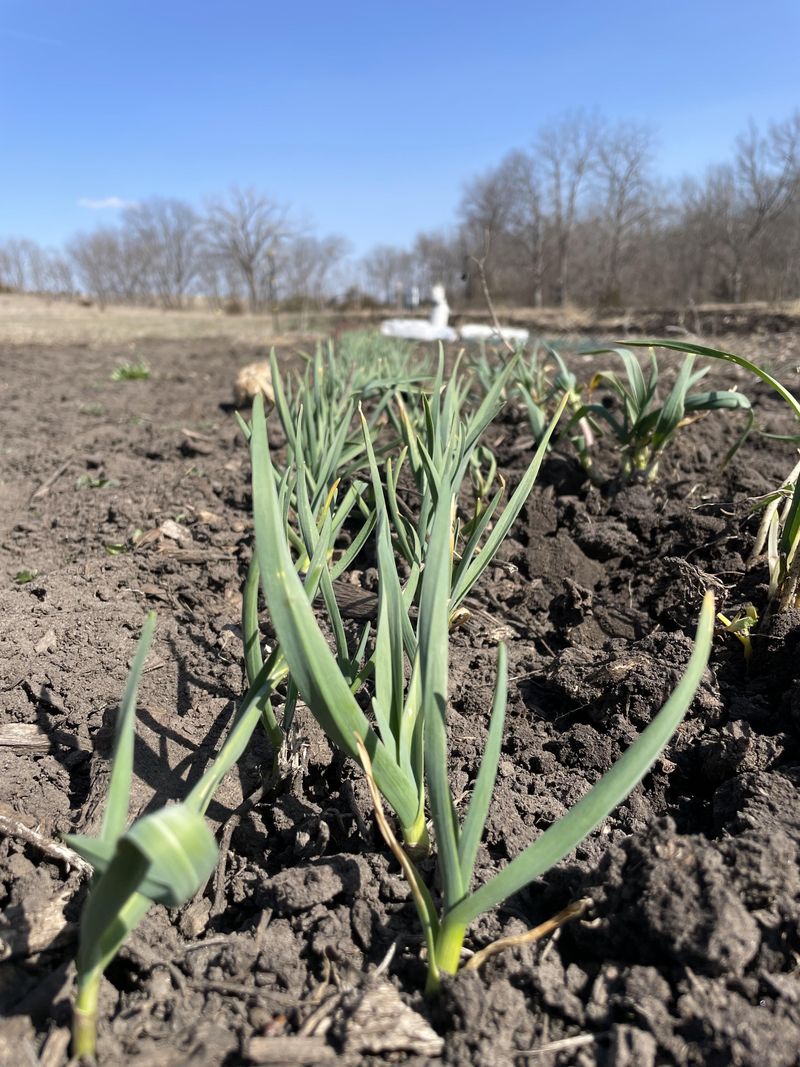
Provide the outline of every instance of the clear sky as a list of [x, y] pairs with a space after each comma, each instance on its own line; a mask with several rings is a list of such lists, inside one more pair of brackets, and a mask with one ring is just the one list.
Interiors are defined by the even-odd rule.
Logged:
[[471, 0], [324, 0], [158, 0], [0, 0], [0, 237], [18, 235], [52, 245], [101, 219], [113, 221], [115, 208], [80, 205], [112, 198], [131, 202], [154, 194], [179, 196], [201, 204], [205, 197], [234, 183], [259, 187], [315, 223], [320, 232], [342, 232], [360, 253], [379, 242], [406, 243], [417, 231], [451, 223], [464, 180], [496, 163], [509, 148], [529, 145], [539, 125], [572, 108], [600, 109], [608, 118], [650, 122], [658, 130], [658, 170], [668, 178], [698, 172], [729, 154], [735, 136], [748, 122], [784, 118], [800, 104], [800, 0], [671, 0], [576, 0], [478, 3]]

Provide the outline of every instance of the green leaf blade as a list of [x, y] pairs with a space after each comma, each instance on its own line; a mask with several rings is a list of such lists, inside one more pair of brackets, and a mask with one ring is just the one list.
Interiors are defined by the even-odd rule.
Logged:
[[451, 577], [451, 516], [455, 505], [450, 486], [440, 485], [422, 581], [418, 626], [419, 672], [424, 740], [425, 772], [442, 876], [442, 889], [446, 905], [450, 907], [463, 897], [464, 890], [458, 853], [458, 831], [449, 784], [446, 720], [449, 656], [449, 597]]
[[483, 756], [459, 842], [459, 857], [464, 888], [468, 891], [494, 788], [501, 750], [507, 699], [507, 655], [505, 645], [501, 643], [498, 650], [497, 675], [489, 728]]
[[103, 841], [113, 843], [121, 837], [127, 822], [133, 767], [136, 704], [140, 680], [156, 625], [156, 615], [152, 611], [145, 621], [126, 683], [116, 723], [114, 748], [106, 808], [100, 837]]
[[274, 627], [294, 681], [309, 708], [335, 743], [357, 761], [358, 754], [353, 738], [356, 732], [363, 739], [372, 760], [376, 782], [404, 825], [411, 825], [418, 809], [415, 790], [375, 734], [357, 703], [319, 628], [305, 592], [296, 572], [287, 546], [267, 440], [263, 404], [257, 396], [253, 405], [252, 463], [252, 484], [257, 553], [264, 593]]
[[674, 692], [654, 719], [607, 773], [580, 801], [530, 845], [501, 872], [454, 908], [451, 915], [453, 922], [468, 923], [485, 911], [506, 899], [548, 870], [577, 846], [632, 790], [652, 765], [679, 725], [690, 705], [705, 671], [713, 638], [714, 622], [714, 597], [709, 591], [704, 598], [694, 648], [685, 672]]

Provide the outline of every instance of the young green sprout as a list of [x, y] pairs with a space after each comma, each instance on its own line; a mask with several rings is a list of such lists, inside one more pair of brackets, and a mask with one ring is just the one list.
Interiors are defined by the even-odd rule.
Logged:
[[[760, 555], [766, 544], [769, 573], [769, 604], [780, 611], [800, 606], [800, 466], [798, 463], [783, 484], [767, 498], [767, 508], [757, 536], [751, 561]], [[738, 366], [767, 384], [788, 404], [794, 415], [800, 421], [800, 402], [791, 391], [756, 362], [733, 353], [696, 344], [663, 340], [626, 341], [628, 346], [653, 348], [657, 347], [707, 357]], [[782, 510], [778, 510], [782, 499], [786, 501]], [[796, 442], [797, 436], [788, 438]]]
[[151, 372], [149, 367], [143, 363], [125, 363], [115, 368], [111, 375], [111, 380], [115, 382], [146, 380], [150, 378]]
[[217, 856], [216, 842], [201, 815], [186, 805], [172, 805], [139, 820], [126, 831], [133, 766], [135, 708], [139, 681], [155, 626], [155, 617], [152, 613], [145, 623], [130, 672], [116, 724], [115, 741], [106, 810], [99, 838], [70, 835], [65, 840], [94, 867], [96, 874], [83, 909], [77, 962], [77, 993], [74, 1013], [73, 1050], [76, 1056], [94, 1055], [98, 996], [102, 974], [130, 932], [134, 929], [154, 900], [174, 906], [188, 899], [213, 870]]
[[[285, 521], [286, 475], [279, 481], [270, 456], [263, 403], [257, 396], [253, 406], [251, 442], [256, 550], [259, 570], [273, 625], [285, 652], [284, 637], [292, 644], [291, 684], [299, 691], [325, 681], [319, 699], [307, 703], [333, 741], [355, 760], [359, 757], [353, 736], [356, 731], [367, 745], [378, 784], [400, 819], [405, 843], [413, 851], [423, 853], [429, 848], [424, 806], [423, 739], [419, 687], [413, 682], [404, 709], [401, 688], [387, 688], [386, 677], [399, 678], [405, 654], [413, 665], [418, 643], [407, 613], [418, 596], [420, 577], [427, 565], [430, 529], [438, 498], [436, 480], [444, 475], [460, 487], [482, 434], [498, 410], [504, 380], [500, 378], [478, 409], [462, 421], [461, 415], [470, 384], [453, 372], [445, 388], [442, 353], [430, 400], [423, 398], [424, 435], [414, 432], [414, 422], [401, 400], [398, 423], [407, 445], [396, 465], [387, 461], [385, 493], [380, 477], [370, 425], [362, 414], [363, 445], [369, 463], [377, 518], [377, 551], [380, 579], [379, 616], [374, 655], [361, 669], [357, 662], [367, 636], [363, 630], [354, 655], [348, 648], [333, 589], [324, 572], [321, 586], [336, 641], [335, 670], [314, 681], [310, 661], [329, 663], [331, 654], [307, 602], [298, 597], [297, 565], [291, 550], [299, 551]], [[462, 603], [493, 558], [532, 489], [559, 411], [514, 493], [489, 531], [502, 494], [501, 486], [476, 520], [468, 525], [449, 593], [450, 617], [454, 622]], [[406, 454], [419, 487], [419, 512], [415, 524], [403, 515], [395, 479]], [[305, 466], [301, 449], [297, 456], [298, 517], [304, 534], [298, 555], [313, 548], [314, 526], [304, 490]], [[379, 725], [379, 734], [374, 732], [353, 694], [374, 669], [376, 693], [373, 706]], [[405, 558], [409, 571], [402, 584], [394, 566], [393, 534], [398, 551]]]
[[[93, 866], [95, 873], [81, 916], [77, 964], [77, 992], [73, 1018], [73, 1052], [76, 1058], [95, 1055], [98, 994], [103, 973], [154, 902], [175, 908], [190, 899], [213, 871], [217, 861], [217, 844], [203, 816], [220, 782], [243, 753], [258, 722], [263, 721], [271, 692], [287, 675], [287, 666], [280, 649], [275, 649], [261, 665], [235, 717], [217, 757], [184, 800], [137, 819], [127, 830], [132, 782], [136, 703], [139, 682], [155, 626], [155, 614], [149, 615], [143, 628], [118, 713], [106, 810], [100, 835], [96, 838], [75, 834], [65, 837], [70, 846]], [[322, 567], [316, 559], [306, 580], [307, 595], [314, 597]]]
[[800, 514], [800, 461], [778, 489], [754, 501], [753, 512], [763, 507], [763, 513], [748, 563], [751, 567], [765, 554], [768, 567], [770, 601], [783, 610], [798, 603], [798, 585], [800, 581], [800, 564], [798, 518]]
[[[460, 375], [458, 359], [445, 386], [442, 352], [431, 395], [422, 399], [422, 410], [414, 415], [402, 401], [397, 402], [400, 413], [398, 424], [405, 447], [395, 462], [390, 459], [386, 465], [386, 502], [396, 547], [411, 570], [403, 591], [409, 602], [417, 600], [417, 584], [424, 564], [437, 497], [436, 480], [446, 475], [458, 491], [481, 453], [481, 438], [501, 408], [505, 391], [516, 369], [516, 357], [506, 363], [475, 410], [466, 408], [471, 382]], [[497, 513], [506, 485], [499, 477], [497, 490], [490, 494], [490, 482], [485, 478], [482, 488], [486, 495], [477, 501], [471, 518], [465, 522], [457, 521], [454, 530], [455, 555], [458, 562], [453, 574], [451, 620], [455, 620], [463, 602], [492, 560], [529, 497], [555, 429], [568, 401], [562, 397], [519, 483], [501, 512]], [[407, 459], [416, 486], [418, 501], [417, 514], [411, 516], [402, 508], [397, 489], [400, 469]], [[374, 451], [368, 446], [375, 497], [382, 497]]]
[[[484, 754], [465, 818], [460, 821], [449, 782], [447, 736], [450, 621], [463, 589], [472, 587], [473, 568], [489, 545], [494, 553], [499, 522], [483, 549], [473, 548], [456, 562], [456, 494], [469, 459], [463, 432], [446, 432], [456, 400], [448, 393], [429, 410], [427, 441], [411, 442], [425, 471], [428, 505], [413, 547], [419, 588], [417, 626], [411, 629], [409, 585], [401, 583], [390, 528], [396, 510], [384, 501], [373, 454], [370, 458], [378, 515], [376, 530], [379, 591], [379, 612], [375, 640], [372, 721], [363, 711], [331, 651], [300, 584], [283, 523], [277, 480], [269, 456], [263, 407], [257, 398], [253, 411], [252, 455], [256, 547], [265, 597], [272, 622], [298, 692], [333, 742], [355, 759], [361, 759], [369, 775], [400, 821], [406, 846], [403, 863], [428, 946], [428, 992], [437, 992], [443, 975], [456, 973], [467, 928], [480, 914], [507, 899], [567, 855], [633, 789], [658, 756], [687, 711], [705, 669], [713, 635], [714, 607], [710, 593], [704, 601], [695, 646], [685, 673], [672, 696], [640, 737], [588, 794], [490, 881], [472, 890], [475, 861], [485, 827], [500, 756], [508, 686], [505, 647], [499, 647], [497, 678]], [[427, 845], [427, 796], [436, 845], [440, 894], [438, 904], [414, 862]], [[403, 556], [403, 538], [398, 536], [397, 546]], [[540, 445], [539, 462], [548, 441]], [[411, 667], [407, 686], [406, 658]]]
[[412, 366], [406, 346], [398, 348], [397, 339], [387, 338], [369, 358], [369, 350], [362, 342], [346, 341], [337, 348], [331, 341], [325, 348], [319, 344], [313, 357], [307, 357], [303, 374], [282, 375], [275, 352], [270, 355], [271, 377], [275, 398], [275, 408], [287, 439], [285, 467], [297, 464], [298, 452], [303, 454], [311, 503], [315, 512], [333, 481], [348, 476], [364, 464], [364, 443], [355, 413], [359, 404], [369, 401], [371, 427], [380, 421], [392, 399], [401, 390], [414, 390], [425, 379], [424, 366]]
[[586, 472], [591, 475], [593, 471], [592, 452], [596, 435], [584, 411], [582, 388], [558, 351], [550, 345], [543, 345], [544, 349], [555, 364], [556, 374], [552, 375], [553, 366], [549, 361], [541, 359], [538, 344], [529, 359], [522, 362], [518, 378], [517, 387], [525, 403], [529, 422], [535, 441], [539, 442], [553, 410], [560, 402], [564, 402], [566, 417], [555, 442], [564, 439], [569, 440]]
[[758, 621], [758, 614], [754, 605], [748, 603], [742, 611], [738, 612], [732, 619], [721, 612], [717, 612], [717, 618], [727, 632], [735, 636], [743, 647], [745, 661], [749, 663], [752, 657], [752, 644], [750, 632]]
[[610, 429], [621, 448], [620, 476], [624, 482], [639, 474], [649, 480], [656, 478], [661, 455], [680, 429], [699, 418], [702, 413], [717, 410], [744, 410], [747, 414], [747, 422], [739, 439], [725, 457], [725, 464], [731, 459], [751, 430], [753, 423], [752, 407], [747, 397], [735, 390], [690, 391], [708, 372], [708, 367], [694, 372], [694, 354], [687, 354], [671, 390], [662, 404], [658, 404], [657, 393], [659, 370], [655, 355], [651, 351], [649, 373], [646, 377], [635, 355], [624, 348], [603, 349], [615, 354], [623, 361], [625, 377], [609, 371], [599, 371], [590, 382], [590, 392], [602, 384], [609, 389], [615, 404], [609, 407], [599, 402], [586, 403], [577, 414], [597, 426], [604, 425]]

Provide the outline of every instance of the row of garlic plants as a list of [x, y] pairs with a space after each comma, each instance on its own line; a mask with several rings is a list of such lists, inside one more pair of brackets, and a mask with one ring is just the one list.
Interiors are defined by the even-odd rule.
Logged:
[[[714, 606], [709, 593], [702, 607], [694, 649], [681, 682], [648, 727], [589, 793], [488, 882], [473, 886], [475, 860], [486, 823], [501, 749], [508, 690], [505, 647], [498, 647], [496, 684], [484, 753], [465, 816], [460, 818], [449, 780], [447, 738], [450, 632], [466, 611], [465, 600], [484, 574], [528, 498], [561, 418], [578, 427], [587, 417], [567, 388], [554, 401], [528, 467], [508, 499], [484, 435], [525, 368], [511, 360], [492, 378], [475, 404], [472, 383], [458, 361], [446, 373], [442, 355], [434, 375], [410, 371], [395, 352], [387, 363], [370, 359], [368, 345], [342, 360], [332, 346], [308, 360], [303, 373], [285, 377], [272, 356], [275, 415], [286, 438], [282, 464], [271, 454], [263, 401], [257, 397], [250, 424], [240, 420], [251, 449], [255, 549], [244, 587], [242, 615], [243, 655], [248, 689], [216, 759], [185, 798], [128, 824], [133, 766], [136, 695], [155, 620], [145, 624], [118, 715], [106, 815], [98, 838], [71, 835], [69, 842], [96, 870], [81, 918], [73, 1047], [77, 1057], [95, 1053], [98, 995], [102, 974], [153, 902], [176, 908], [197, 893], [217, 864], [217, 846], [204, 814], [221, 780], [240, 758], [260, 722], [275, 751], [274, 788], [280, 788], [282, 756], [300, 698], [336, 746], [362, 765], [375, 792], [376, 818], [407, 876], [427, 946], [428, 990], [435, 993], [443, 975], [456, 972], [469, 923], [547, 871], [581, 841], [633, 789], [666, 745], [691, 702], [706, 666], [713, 634]], [[335, 587], [368, 546], [378, 564], [378, 620], [348, 632]], [[274, 645], [264, 646], [258, 595], [262, 593]], [[435, 852], [438, 875], [429, 882], [418, 860]], [[400, 846], [382, 812], [385, 800], [400, 826]], [[472, 499], [465, 514], [457, 502]]]

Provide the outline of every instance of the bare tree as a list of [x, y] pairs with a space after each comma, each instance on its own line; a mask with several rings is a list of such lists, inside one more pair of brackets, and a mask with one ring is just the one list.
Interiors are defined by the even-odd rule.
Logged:
[[652, 209], [649, 168], [652, 157], [654, 135], [649, 127], [631, 123], [622, 123], [612, 130], [607, 131], [597, 148], [596, 174], [601, 207], [601, 216], [607, 250], [601, 294], [601, 302], [620, 302], [622, 289], [620, 276], [621, 258], [625, 243], [636, 228], [646, 222]]
[[134, 236], [111, 227], [101, 227], [89, 234], [76, 234], [68, 244], [66, 252], [84, 289], [103, 307], [112, 302], [137, 303], [147, 298], [149, 293], [148, 278], [148, 260], [144, 249]]
[[500, 165], [506, 175], [510, 194], [510, 201], [507, 222], [509, 236], [521, 252], [524, 272], [530, 279], [527, 296], [534, 307], [541, 307], [543, 303], [545, 272], [545, 241], [546, 219], [544, 214], [542, 177], [538, 163], [534, 156], [521, 151], [513, 151]]
[[497, 286], [496, 267], [503, 262], [504, 239], [507, 235], [515, 191], [509, 169], [501, 165], [466, 183], [458, 211], [467, 254], [465, 270], [468, 276], [467, 300], [473, 295], [469, 282], [469, 265], [481, 262], [481, 285], [495, 293]]
[[155, 197], [125, 211], [124, 226], [132, 240], [137, 241], [146, 262], [151, 284], [163, 307], [181, 308], [198, 268], [199, 236], [199, 217], [191, 206], [180, 200]]
[[203, 219], [184, 201], [155, 197], [124, 213], [122, 225], [75, 236], [60, 254], [23, 238], [5, 239], [0, 246], [0, 288], [51, 293], [74, 291], [77, 284], [100, 301], [159, 301], [164, 307], [180, 307], [194, 289], [221, 306], [258, 309], [270, 303], [276, 323], [279, 300], [297, 299], [304, 314], [336, 285], [343, 289], [364, 279], [363, 290], [394, 304], [412, 284], [426, 293], [437, 281], [469, 300], [481, 299], [492, 309], [502, 301], [533, 303], [606, 300], [692, 303], [704, 300], [785, 299], [800, 296], [800, 112], [760, 129], [752, 124], [738, 139], [730, 158], [703, 176], [669, 187], [652, 174], [652, 132], [629, 122], [610, 127], [597, 114], [568, 114], [540, 130], [530, 150], [512, 150], [497, 165], [467, 182], [457, 209], [459, 223], [450, 230], [419, 233], [409, 248], [379, 245], [359, 262], [340, 269], [346, 249], [341, 238], [316, 238], [278, 203], [252, 189], [235, 189], [210, 201]]
[[69, 242], [66, 249], [68, 258], [72, 263], [80, 283], [85, 292], [94, 298], [102, 308], [112, 301], [116, 295], [114, 285], [114, 277], [119, 250], [118, 236], [115, 230], [99, 229], [90, 234], [76, 234]]
[[244, 306], [243, 291], [243, 283], [240, 272], [230, 262], [222, 260], [202, 242], [197, 251], [197, 289], [215, 308]]
[[[726, 254], [724, 214], [720, 196], [727, 200], [730, 189], [716, 185], [715, 172], [710, 171], [703, 182], [694, 178], [685, 178], [681, 184], [672, 227], [667, 238], [668, 249], [664, 261], [664, 268], [668, 276], [678, 273], [674, 291], [679, 300], [697, 302], [718, 294], [720, 287], [720, 258]], [[729, 287], [726, 278], [723, 286]]]
[[408, 251], [388, 245], [378, 245], [363, 258], [362, 265], [368, 287], [386, 304], [401, 303], [402, 291], [410, 276], [412, 258]]
[[226, 197], [213, 200], [208, 204], [204, 224], [205, 241], [208, 252], [222, 262], [232, 265], [240, 274], [247, 290], [251, 311], [259, 311], [264, 293], [274, 306], [277, 295], [277, 271], [279, 256], [282, 246], [292, 231], [288, 218], [287, 209], [252, 188], [245, 189], [233, 188]]
[[301, 236], [287, 242], [284, 250], [282, 270], [286, 298], [299, 301], [301, 313], [301, 329], [306, 327], [309, 307], [313, 302], [320, 308], [327, 294], [327, 285], [332, 270], [349, 252], [349, 243], [342, 237], [333, 235], [322, 239], [311, 236]]
[[782, 216], [796, 198], [800, 189], [800, 111], [796, 111], [788, 120], [770, 125], [766, 134], [760, 133], [754, 123], [737, 140], [735, 163], [718, 176], [719, 189], [727, 243], [732, 258], [731, 295], [734, 301], [739, 301], [744, 297], [745, 265], [753, 246], [766, 230]]
[[555, 248], [555, 299], [558, 306], [567, 303], [569, 296], [569, 274], [571, 243], [581, 196], [589, 173], [595, 161], [603, 123], [599, 116], [576, 113], [564, 117], [540, 133], [534, 150], [541, 163]]
[[0, 282], [9, 288], [22, 292], [29, 291], [43, 291], [46, 287], [46, 255], [36, 242], [25, 238], [14, 238], [6, 241], [0, 250]]
[[26, 241], [19, 239], [10, 239], [4, 245], [4, 268], [9, 288], [15, 289], [21, 292], [26, 290], [28, 278]]
[[11, 257], [8, 251], [5, 243], [0, 243], [0, 291], [13, 289], [12, 278], [12, 272]]
[[419, 232], [415, 238], [411, 253], [412, 266], [411, 273], [414, 282], [423, 293], [429, 293], [434, 284], [443, 284], [449, 296], [456, 292], [463, 283], [465, 250], [460, 234], [456, 232], [451, 234], [441, 231]]

